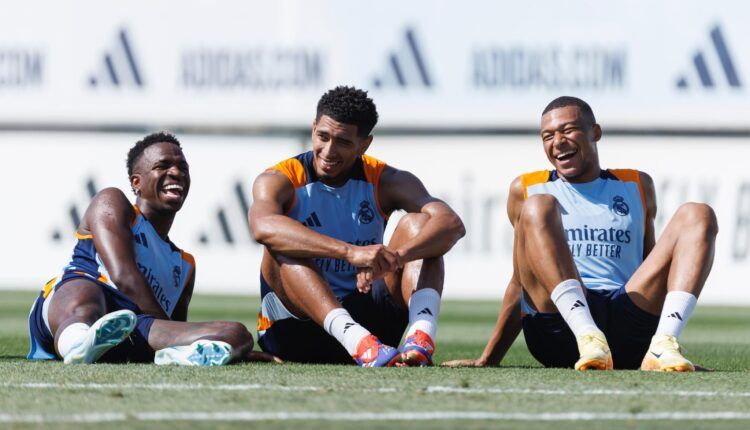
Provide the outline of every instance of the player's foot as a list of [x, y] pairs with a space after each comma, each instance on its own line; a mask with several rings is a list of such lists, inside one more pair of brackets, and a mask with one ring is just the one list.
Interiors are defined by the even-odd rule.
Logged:
[[695, 371], [695, 366], [681, 354], [681, 349], [675, 337], [670, 335], [655, 335], [652, 339], [651, 343], [641, 365], [641, 370], [650, 371], [661, 371], [670, 372], [674, 371], [681, 372], [690, 372]]
[[100, 318], [89, 328], [83, 341], [72, 348], [64, 358], [64, 364], [88, 364], [93, 363], [109, 350], [120, 343], [129, 336], [135, 327], [137, 320], [136, 316], [131, 310], [119, 310], [105, 315]]
[[412, 335], [407, 338], [399, 349], [400, 354], [397, 361], [397, 365], [416, 367], [432, 366], [432, 355], [434, 351], [434, 342], [428, 334], [420, 330], [416, 330]]
[[366, 367], [380, 367], [391, 366], [395, 364], [399, 357], [399, 351], [395, 348], [382, 344], [378, 338], [373, 335], [368, 335], [359, 342], [356, 353], [353, 358], [359, 366]]
[[230, 361], [232, 353], [232, 347], [227, 342], [202, 339], [196, 341], [189, 345], [178, 346], [166, 348], [156, 351], [154, 362], [158, 365], [208, 366], [218, 366], [226, 364]]
[[580, 336], [577, 341], [580, 357], [573, 367], [577, 370], [609, 370], [613, 369], [613, 363], [611, 353], [606, 338], [602, 332], [598, 331]]

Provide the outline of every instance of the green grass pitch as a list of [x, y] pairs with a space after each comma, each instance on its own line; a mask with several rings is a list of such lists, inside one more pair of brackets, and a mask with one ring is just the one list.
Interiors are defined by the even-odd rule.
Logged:
[[[690, 374], [662, 374], [634, 371], [588, 372], [541, 368], [528, 353], [521, 339], [513, 346], [502, 367], [483, 369], [416, 368], [359, 369], [354, 366], [284, 365], [248, 363], [216, 368], [166, 368], [142, 364], [118, 365], [66, 366], [59, 362], [27, 362], [24, 357], [28, 349], [27, 314], [36, 292], [0, 292], [0, 428], [108, 429], [113, 428], [282, 428], [415, 428], [434, 429], [477, 428], [571, 429], [584, 428], [719, 428], [750, 429], [750, 308], [699, 306], [682, 338], [688, 357], [716, 371]], [[479, 355], [494, 325], [499, 303], [446, 301], [440, 316], [436, 361]], [[191, 307], [190, 320], [223, 319], [243, 321], [253, 332], [259, 299], [246, 297], [196, 296]]]

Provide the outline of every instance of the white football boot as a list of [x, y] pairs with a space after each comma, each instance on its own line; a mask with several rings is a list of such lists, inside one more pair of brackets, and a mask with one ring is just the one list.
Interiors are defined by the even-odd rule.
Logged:
[[64, 364], [88, 364], [96, 362], [102, 355], [115, 346], [119, 344], [129, 336], [135, 327], [137, 322], [136, 314], [129, 310], [120, 310], [106, 314], [99, 319], [88, 329], [85, 339], [80, 343], [74, 346], [64, 358]]

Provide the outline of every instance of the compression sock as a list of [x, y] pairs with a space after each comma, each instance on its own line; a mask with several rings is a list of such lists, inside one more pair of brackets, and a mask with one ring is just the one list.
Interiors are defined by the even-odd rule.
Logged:
[[692, 314], [697, 302], [696, 295], [682, 291], [672, 291], [667, 293], [658, 326], [657, 325], [656, 335], [664, 334], [673, 336], [678, 339], [686, 324]]
[[326, 315], [323, 326], [326, 332], [338, 340], [352, 357], [357, 353], [357, 347], [363, 338], [371, 334], [370, 332], [354, 320], [346, 309], [342, 308], [335, 308]]
[[441, 296], [435, 289], [429, 288], [424, 288], [413, 293], [409, 301], [409, 325], [406, 332], [406, 339], [418, 330], [422, 331], [426, 334], [434, 341], [437, 327], [437, 321], [440, 310], [440, 304]]
[[562, 282], [555, 287], [551, 294], [551, 298], [563, 318], [577, 338], [588, 333], [601, 331], [596, 325], [591, 315], [583, 290], [579, 281], [575, 279], [570, 279]]
[[60, 334], [58, 338], [57, 344], [59, 355], [63, 358], [76, 346], [80, 344], [85, 338], [90, 327], [88, 324], [79, 322], [68, 325]]

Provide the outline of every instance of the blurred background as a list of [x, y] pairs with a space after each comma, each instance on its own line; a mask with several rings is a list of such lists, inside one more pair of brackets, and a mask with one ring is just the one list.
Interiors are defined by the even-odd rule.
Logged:
[[269, 165], [307, 150], [317, 100], [324, 91], [342, 83], [369, 90], [381, 115], [370, 154], [418, 175], [433, 194], [448, 201], [464, 219], [468, 234], [447, 257], [446, 297], [500, 299], [511, 273], [512, 232], [505, 211], [508, 185], [520, 173], [549, 168], [537, 133], [541, 111], [550, 100], [561, 95], [579, 96], [590, 103], [605, 133], [599, 147], [603, 167], [644, 169], [655, 179], [659, 207], [658, 232], [682, 202], [703, 201], [715, 207], [720, 225], [716, 261], [701, 301], [724, 304], [750, 305], [750, 173], [746, 167], [750, 156], [750, 47], [750, 4], [728, 0], [705, 2], [661, 1], [418, 1], [198, 1], [131, 0], [126, 2], [71, 0], [64, 2], [30, 0], [5, 3], [0, 18], [0, 180], [3, 192], [0, 289], [37, 289], [60, 271], [72, 252], [75, 228], [92, 195], [102, 187], [117, 186], [129, 193], [125, 164], [126, 151], [147, 132], [170, 129], [180, 138], [191, 167], [193, 189], [169, 236], [176, 244], [197, 256], [197, 293], [257, 294], [261, 248], [253, 241], [246, 220], [253, 179]]

